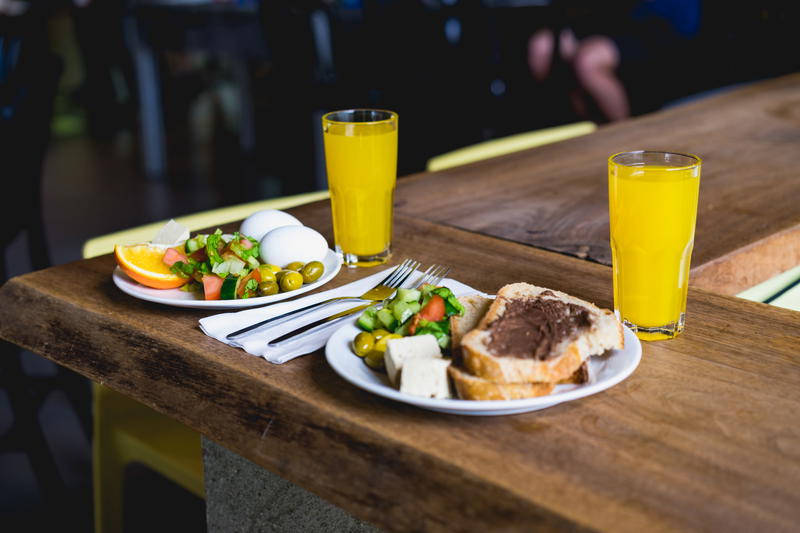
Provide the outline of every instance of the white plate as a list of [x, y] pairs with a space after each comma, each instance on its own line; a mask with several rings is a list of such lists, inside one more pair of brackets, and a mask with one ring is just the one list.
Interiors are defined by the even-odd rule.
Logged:
[[338, 329], [329, 340], [326, 347], [326, 358], [336, 373], [355, 386], [384, 397], [430, 410], [453, 414], [483, 416], [515, 414], [538, 410], [601, 392], [617, 384], [629, 376], [638, 365], [641, 358], [641, 345], [639, 340], [631, 330], [624, 326], [624, 348], [620, 350], [612, 350], [608, 355], [589, 358], [591, 382], [581, 385], [558, 385], [550, 395], [526, 399], [501, 401], [471, 401], [455, 399], [435, 399], [419, 397], [402, 393], [391, 385], [386, 374], [373, 371], [363, 361], [352, 352], [351, 343], [360, 329], [352, 322]]
[[340, 270], [342, 263], [341, 259], [334, 251], [329, 249], [323, 261], [324, 273], [317, 281], [309, 284], [304, 284], [301, 288], [294, 291], [267, 296], [243, 299], [229, 300], [203, 300], [198, 293], [176, 289], [155, 289], [144, 286], [133, 280], [122, 271], [118, 265], [115, 269], [112, 276], [115, 284], [124, 292], [134, 297], [147, 301], [180, 307], [217, 309], [242, 308], [268, 304], [294, 297], [322, 286], [332, 279]]

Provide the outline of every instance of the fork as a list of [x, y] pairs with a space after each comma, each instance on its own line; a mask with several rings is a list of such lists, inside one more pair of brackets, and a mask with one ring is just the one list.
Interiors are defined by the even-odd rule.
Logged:
[[[277, 347], [303, 338], [313, 333], [331, 326], [340, 322], [352, 315], [366, 308], [376, 305], [381, 302], [370, 302], [335, 314], [303, 326], [290, 332], [280, 336], [268, 342], [269, 347]], [[437, 285], [449, 272], [451, 267], [436, 265], [431, 265], [412, 286], [415, 287], [420, 287], [426, 284]]]
[[396, 267], [380, 282], [360, 296], [346, 296], [336, 297], [309, 305], [277, 316], [260, 321], [228, 334], [225, 338], [229, 340], [268, 324], [278, 324], [290, 319], [298, 317], [333, 303], [347, 300], [368, 302], [381, 301], [391, 296], [420, 266], [419, 262], [411, 259], [407, 259]]

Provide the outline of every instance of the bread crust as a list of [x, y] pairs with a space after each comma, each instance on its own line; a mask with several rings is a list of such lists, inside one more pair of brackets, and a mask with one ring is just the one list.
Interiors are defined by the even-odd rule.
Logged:
[[567, 378], [556, 383], [501, 383], [492, 381], [472, 375], [464, 369], [452, 364], [448, 368], [448, 374], [458, 397], [463, 400], [483, 401], [488, 400], [508, 400], [530, 398], [548, 395], [552, 393], [557, 384], [583, 384], [588, 382], [590, 378], [588, 364], [585, 360], [576, 371]]
[[478, 293], [463, 296], [458, 298], [459, 302], [464, 306], [464, 315], [454, 315], [450, 318], [451, 346], [454, 351], [459, 350], [463, 336], [476, 327], [486, 313], [493, 300]]
[[[553, 383], [570, 378], [587, 358], [613, 348], [622, 348], [624, 341], [622, 326], [611, 311], [598, 308], [593, 304], [561, 292], [524, 283], [514, 283], [501, 288], [477, 328], [464, 335], [460, 342], [464, 367], [466, 371], [475, 376], [499, 383]], [[489, 328], [492, 323], [502, 316], [509, 301], [520, 299], [533, 299], [537, 298], [555, 299], [584, 307], [590, 314], [591, 326], [574, 339], [566, 339], [554, 347], [551, 357], [545, 360], [512, 357], [492, 353]]]
[[567, 378], [560, 381], [559, 380], [559, 384], [585, 384], [591, 381], [591, 376], [588, 359], [582, 363], [574, 373]]
[[530, 398], [548, 395], [553, 391], [556, 383], [498, 383], [472, 375], [455, 366], [451, 365], [448, 369], [448, 373], [453, 383], [459, 398], [463, 400], [510, 400]]

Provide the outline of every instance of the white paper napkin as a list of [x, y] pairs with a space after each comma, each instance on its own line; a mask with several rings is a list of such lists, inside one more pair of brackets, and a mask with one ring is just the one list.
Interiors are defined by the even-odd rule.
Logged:
[[[274, 347], [267, 345], [270, 341], [297, 328], [314, 321], [362, 304], [362, 302], [346, 301], [324, 306], [298, 318], [274, 325], [267, 325], [231, 340], [226, 339], [226, 335], [251, 324], [318, 302], [334, 297], [359, 295], [370, 289], [388, 274], [389, 269], [384, 269], [361, 279], [337, 288], [289, 301], [279, 302], [271, 305], [234, 312], [223, 313], [203, 318], [199, 321], [201, 330], [208, 335], [228, 345], [241, 348], [254, 355], [260, 356], [275, 364], [281, 364], [302, 355], [310, 353], [324, 346], [330, 337], [345, 321], [281, 346]], [[447, 278], [439, 284], [449, 287], [457, 296], [478, 292], [476, 290], [458, 281]], [[419, 278], [419, 273], [410, 277], [409, 287]], [[359, 316], [357, 312], [350, 317], [354, 319]]]

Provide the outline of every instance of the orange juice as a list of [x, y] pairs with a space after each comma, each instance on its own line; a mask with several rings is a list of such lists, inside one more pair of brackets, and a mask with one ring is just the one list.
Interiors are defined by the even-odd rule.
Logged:
[[693, 248], [700, 175], [700, 159], [680, 154], [667, 154], [666, 160], [660, 161], [665, 154], [650, 152], [635, 152], [630, 154], [619, 154], [609, 159], [609, 193], [610, 231], [613, 267], [614, 308], [620, 319], [635, 331], [642, 340], [654, 340], [674, 337], [684, 329], [686, 302], [691, 254]]
[[[330, 113], [323, 117], [323, 126], [327, 173], [330, 192], [336, 249], [344, 258], [345, 264], [363, 266], [385, 262], [390, 252], [392, 223], [392, 203], [396, 177], [398, 131], [396, 114], [384, 111], [373, 111], [371, 115], [354, 115], [355, 111]], [[378, 120], [365, 121], [371, 117]]]

